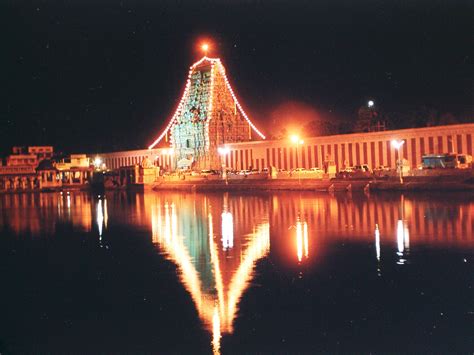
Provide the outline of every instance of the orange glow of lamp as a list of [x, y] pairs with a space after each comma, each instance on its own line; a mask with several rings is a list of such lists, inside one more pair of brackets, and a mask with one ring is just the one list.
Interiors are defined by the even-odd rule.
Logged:
[[207, 54], [209, 50], [210, 47], [208, 43], [203, 43], [201, 46], [201, 50], [203, 51], [205, 56], [207, 56]]

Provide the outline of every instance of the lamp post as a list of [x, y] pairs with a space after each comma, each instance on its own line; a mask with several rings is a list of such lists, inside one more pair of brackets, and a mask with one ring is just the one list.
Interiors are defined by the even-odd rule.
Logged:
[[301, 183], [300, 178], [300, 171], [298, 171], [299, 162], [298, 153], [298, 147], [303, 144], [304, 144], [304, 140], [300, 139], [298, 135], [293, 135], [290, 137], [292, 142], [296, 145], [296, 167], [298, 175], [299, 181], [299, 183]]
[[403, 184], [403, 168], [402, 164], [403, 164], [402, 152], [401, 147], [403, 146], [404, 142], [404, 140], [392, 140], [391, 143], [394, 148], [397, 149], [399, 158], [398, 165], [399, 173], [400, 183]]
[[[166, 165], [165, 166], [168, 171], [174, 170], [176, 164], [174, 164], [174, 158], [171, 157], [174, 155], [174, 149], [172, 148], [168, 148], [170, 149], [163, 149], [161, 153], [163, 155], [167, 156], [166, 163]], [[168, 164], [169, 162], [169, 166]]]
[[218, 147], [218, 153], [221, 159], [222, 177], [226, 181], [226, 185], [228, 183], [227, 179], [227, 175], [225, 162], [225, 158], [230, 151], [231, 150], [227, 147]]
[[93, 163], [95, 168], [98, 170], [101, 168], [102, 164], [102, 159], [100, 157], [96, 156]]

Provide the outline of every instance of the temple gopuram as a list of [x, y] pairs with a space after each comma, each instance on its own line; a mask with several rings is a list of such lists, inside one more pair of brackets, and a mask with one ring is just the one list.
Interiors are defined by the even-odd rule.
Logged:
[[168, 141], [173, 151], [177, 169], [191, 169], [195, 170], [210, 169], [221, 169], [222, 165], [221, 158], [218, 153], [218, 147], [230, 143], [246, 142], [257, 139], [265, 139], [264, 135], [256, 128], [240, 105], [227, 79], [224, 67], [219, 58], [209, 58], [205, 56], [190, 67], [187, 83], [177, 109], [165, 129], [149, 148], [153, 148], [162, 140]]

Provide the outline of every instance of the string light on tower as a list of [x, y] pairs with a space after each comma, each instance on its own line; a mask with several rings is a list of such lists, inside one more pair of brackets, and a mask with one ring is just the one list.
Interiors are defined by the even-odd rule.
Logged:
[[[190, 66], [186, 85], [177, 108], [165, 129], [153, 143], [149, 147], [150, 150], [159, 143], [167, 133], [178, 121], [179, 116], [184, 113], [184, 107], [189, 98], [191, 87], [191, 78], [194, 70], [204, 62], [208, 62], [211, 66], [210, 84], [209, 89], [210, 89], [208, 102], [207, 105], [207, 115], [205, 125], [205, 145], [208, 149], [210, 144], [208, 132], [209, 128], [209, 121], [212, 119], [214, 107], [214, 102], [215, 78], [218, 72], [224, 80], [226, 88], [230, 94], [236, 106], [251, 128], [260, 138], [265, 139], [266, 137], [256, 127], [251, 121], [239, 102], [229, 82], [225, 72], [225, 69], [219, 58], [210, 58], [206, 56], [211, 46], [207, 43], [203, 43], [200, 48], [205, 54], [201, 59]], [[174, 143], [174, 138], [172, 134], [169, 139], [172, 144]]]
[[205, 124], [206, 126], [205, 133], [206, 137], [205, 139], [206, 149], [209, 149], [210, 144], [209, 133], [209, 123], [212, 118], [213, 104], [214, 85], [215, 67], [215, 62], [211, 60], [211, 74], [210, 89], [209, 102], [207, 114], [207, 119]]
[[233, 91], [232, 87], [231, 87], [229, 82], [225, 73], [225, 70], [222, 64], [219, 59], [217, 59], [219, 68], [221, 74], [224, 78], [226, 85], [233, 98], [233, 99], [237, 106], [239, 110], [253, 130], [263, 139], [267, 138], [256, 128], [256, 127], [250, 120], [237, 99], [237, 98]]

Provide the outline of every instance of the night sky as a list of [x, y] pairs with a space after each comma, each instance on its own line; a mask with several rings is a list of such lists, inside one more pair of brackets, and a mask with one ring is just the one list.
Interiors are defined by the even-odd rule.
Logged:
[[290, 118], [277, 115], [289, 104], [316, 112], [319, 116], [344, 121], [354, 120], [359, 107], [370, 99], [386, 111], [402, 111], [423, 105], [469, 120], [473, 115], [473, 44], [474, 2], [470, 1], [215, 1], [115, 1], [93, 0], [33, 1], [5, 1], [0, 2], [0, 20], [2, 24], [0, 135], [0, 149], [4, 154], [13, 145], [49, 144], [64, 152], [92, 152], [142, 148], [151, 143], [174, 111], [184, 86], [189, 66], [201, 56], [196, 44], [203, 38], [213, 39], [212, 55], [222, 59], [233, 87], [249, 115], [268, 135], [273, 127], [284, 125]]

